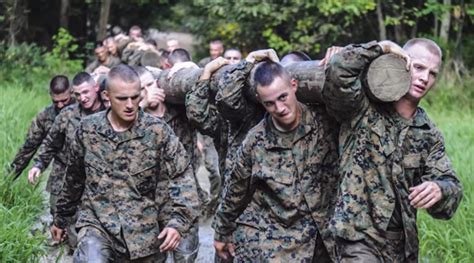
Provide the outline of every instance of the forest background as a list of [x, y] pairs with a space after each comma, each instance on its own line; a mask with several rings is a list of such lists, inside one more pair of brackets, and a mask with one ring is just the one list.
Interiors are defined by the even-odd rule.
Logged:
[[195, 36], [193, 59], [197, 61], [207, 55], [207, 40], [222, 39], [226, 47], [237, 47], [245, 53], [262, 48], [274, 48], [280, 56], [292, 50], [304, 51], [314, 59], [322, 58], [325, 51], [329, 46], [389, 39], [401, 44], [411, 37], [428, 37], [439, 43], [443, 50], [443, 66], [436, 89], [427, 96], [422, 105], [445, 135], [447, 150], [464, 188], [464, 198], [454, 218], [449, 221], [434, 220], [422, 211], [418, 219], [421, 262], [474, 262], [474, 179], [473, 175], [474, 151], [474, 118], [472, 104], [474, 97], [474, 79], [472, 75], [474, 64], [474, 3], [462, 0], [384, 0], [257, 1], [185, 0], [168, 1], [134, 0], [129, 1], [93, 0], [1, 0], [0, 6], [0, 133], [0, 262], [26, 262], [37, 261], [47, 252], [43, 231], [31, 231], [44, 209], [44, 183], [32, 188], [26, 183], [26, 171], [15, 183], [7, 175], [7, 167], [21, 144], [34, 115], [49, 103], [47, 88], [52, 75], [65, 74], [70, 77], [82, 69], [91, 58], [95, 44], [108, 34], [113, 26], [119, 26], [126, 30], [133, 25], [138, 25], [145, 29], [154, 28], [161, 32], [188, 32]]

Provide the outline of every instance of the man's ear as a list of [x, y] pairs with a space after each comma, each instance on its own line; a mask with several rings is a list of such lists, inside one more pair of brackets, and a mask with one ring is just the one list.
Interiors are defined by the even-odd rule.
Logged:
[[103, 98], [105, 98], [105, 99], [110, 101], [110, 98], [108, 90], [103, 90], [102, 93]]
[[296, 93], [298, 86], [298, 80], [297, 80], [293, 78], [292, 77], [290, 81], [291, 89]]

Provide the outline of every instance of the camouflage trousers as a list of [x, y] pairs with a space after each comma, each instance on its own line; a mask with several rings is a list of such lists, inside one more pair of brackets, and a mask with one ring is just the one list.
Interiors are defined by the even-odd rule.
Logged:
[[385, 240], [383, 244], [379, 244], [378, 242], [370, 240], [366, 240], [352, 241], [344, 239], [338, 237], [336, 240], [336, 253], [338, 262], [345, 263], [359, 262], [368, 263], [399, 263], [406, 262], [404, 250], [404, 243], [403, 232], [394, 232], [386, 231]]
[[130, 260], [128, 255], [120, 253], [115, 250], [114, 246], [105, 233], [93, 227], [82, 227], [78, 234], [78, 239], [79, 239], [77, 248], [73, 256], [73, 263], [85, 263], [89, 262], [100, 263], [118, 262], [131, 263], [164, 263], [166, 259], [165, 254], [159, 253], [133, 260]]
[[190, 263], [195, 262], [198, 253], [199, 247], [199, 228], [197, 223], [191, 226], [188, 233], [182, 237], [180, 243], [177, 248], [173, 251], [168, 253], [166, 263]]
[[235, 245], [235, 256], [232, 262], [250, 262], [254, 263], [267, 262], [317, 262], [326, 263], [333, 262], [330, 257], [319, 233], [315, 235], [316, 241], [315, 243], [298, 244], [298, 245], [293, 244], [288, 247], [284, 245], [287, 241], [283, 234], [280, 239], [278, 235], [272, 236], [272, 240], [262, 241], [263, 239], [267, 239], [265, 231], [244, 225], [238, 225], [233, 234]]

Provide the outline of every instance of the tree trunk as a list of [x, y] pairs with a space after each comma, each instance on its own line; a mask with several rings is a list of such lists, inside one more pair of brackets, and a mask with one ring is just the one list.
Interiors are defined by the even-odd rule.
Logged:
[[61, 27], [68, 30], [69, 29], [68, 18], [69, 17], [68, 14], [70, 4], [70, 0], [61, 0], [60, 15], [60, 27]]
[[386, 40], [387, 38], [386, 29], [383, 15], [382, 2], [381, 0], [377, 0], [377, 7], [376, 11], [377, 13], [377, 17], [379, 29], [379, 40]]
[[440, 34], [439, 32], [440, 41], [441, 39], [444, 43], [448, 43], [449, 36], [449, 32], [451, 20], [451, 0], [443, 0], [443, 4], [446, 9], [447, 7], [447, 9], [443, 14], [441, 19]]
[[107, 25], [109, 18], [110, 9], [111, 5], [111, 0], [102, 0], [100, 9], [99, 26], [99, 27], [96, 40], [98, 41], [102, 41], [106, 36], [107, 30]]
[[8, 42], [9, 46], [15, 46], [18, 42], [18, 36], [22, 29], [27, 25], [26, 6], [26, 2], [23, 0], [13, 0], [9, 2], [7, 8], [7, 21], [9, 22], [8, 35]]

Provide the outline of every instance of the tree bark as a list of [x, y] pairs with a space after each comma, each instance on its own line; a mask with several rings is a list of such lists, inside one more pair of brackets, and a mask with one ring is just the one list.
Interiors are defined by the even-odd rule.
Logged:
[[379, 40], [386, 40], [387, 38], [386, 30], [383, 13], [382, 2], [381, 0], [377, 0], [377, 8], [376, 10], [378, 23], [379, 29]]
[[64, 28], [68, 30], [69, 28], [68, 17], [69, 19], [68, 12], [69, 12], [70, 0], [61, 0], [60, 15], [60, 27]]
[[100, 14], [99, 23], [99, 27], [96, 40], [98, 41], [102, 41], [106, 36], [107, 30], [107, 25], [109, 18], [111, 2], [111, 0], [103, 0], [101, 1]]
[[451, 20], [451, 0], [443, 0], [443, 4], [447, 9], [448, 10], [443, 13], [441, 20], [440, 32], [439, 34], [440, 40], [441, 40], [445, 43], [447, 43], [449, 39], [449, 32]]
[[[408, 90], [410, 83], [410, 74], [405, 68], [407, 63], [402, 59], [393, 55], [383, 55], [372, 62], [364, 79], [364, 83], [372, 99], [383, 102], [395, 101], [401, 98]], [[305, 61], [303, 62], [295, 62], [285, 67], [292, 78], [295, 78], [298, 82], [297, 96], [298, 100], [304, 103], [322, 103], [321, 93], [325, 80], [325, 70], [323, 66], [319, 66], [317, 61]], [[182, 104], [184, 103], [186, 93], [191, 89], [199, 78], [203, 69], [195, 69], [185, 68], [178, 71], [173, 77], [168, 78], [169, 70], [162, 71], [158, 78], [158, 85], [165, 90], [166, 98], [167, 103]], [[237, 65], [227, 65], [215, 72], [211, 78], [210, 82], [211, 96], [215, 94], [218, 89], [219, 80], [224, 77], [224, 73]], [[255, 94], [248, 94], [247, 98], [255, 102]], [[252, 85], [249, 82], [248, 86]]]
[[5, 8], [11, 10], [7, 12], [7, 19], [9, 23], [8, 34], [8, 42], [9, 46], [15, 46], [18, 42], [18, 35], [27, 24], [26, 8], [26, 4], [25, 0], [13, 0], [9, 2], [9, 7]]

